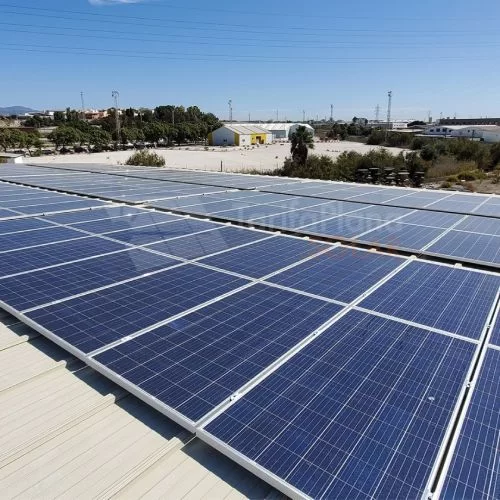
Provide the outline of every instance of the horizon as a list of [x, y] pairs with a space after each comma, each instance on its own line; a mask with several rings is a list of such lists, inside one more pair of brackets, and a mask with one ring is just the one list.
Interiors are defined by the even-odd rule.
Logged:
[[461, 118], [500, 115], [500, 103], [491, 97], [498, 94], [500, 71], [493, 61], [498, 58], [500, 5], [492, 0], [481, 1], [481, 11], [471, 11], [470, 2], [457, 0], [452, 8], [426, 0], [416, 5], [406, 5], [390, 0], [381, 6], [365, 0], [353, 5], [335, 6], [320, 0], [310, 7], [297, 0], [289, 0], [286, 11], [263, 8], [258, 11], [236, 8], [226, 0], [213, 8], [198, 0], [193, 0], [180, 6], [161, 0], [150, 2], [123, 0], [77, 0], [70, 9], [63, 0], [47, 0], [41, 8], [35, 0], [0, 4], [3, 29], [9, 40], [3, 44], [4, 66], [10, 68], [0, 82], [1, 106], [24, 106], [39, 110], [50, 109], [81, 108], [80, 93], [84, 91], [85, 107], [91, 109], [112, 108], [111, 90], [120, 91], [120, 108], [153, 108], [162, 104], [196, 105], [205, 112], [212, 112], [224, 121], [228, 119], [228, 100], [232, 99], [234, 121], [265, 120], [303, 120], [303, 109], [307, 120], [329, 118], [332, 103], [334, 120], [349, 120], [354, 116], [375, 119], [375, 106], [380, 105], [380, 118], [384, 120], [387, 107], [387, 91], [393, 90], [392, 119], [427, 120], [430, 111], [433, 119], [456, 116]]

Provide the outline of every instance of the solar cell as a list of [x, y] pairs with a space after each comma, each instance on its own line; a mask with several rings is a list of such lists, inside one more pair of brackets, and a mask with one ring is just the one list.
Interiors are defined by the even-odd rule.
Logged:
[[472, 397], [458, 440], [440, 498], [453, 499], [477, 498], [494, 500], [498, 498], [500, 493], [500, 472], [498, 444], [500, 440], [500, 351], [488, 348]]
[[403, 216], [411, 213], [412, 211], [408, 209], [396, 207], [392, 207], [379, 205], [372, 205], [358, 211], [354, 215], [360, 217], [375, 219], [386, 221], [390, 221]]
[[106, 236], [128, 244], [141, 245], [158, 242], [207, 230], [219, 228], [222, 225], [211, 222], [193, 219], [182, 219], [182, 220], [129, 229], [110, 233]]
[[447, 331], [475, 339], [479, 338], [500, 285], [500, 276], [415, 261], [399, 272], [360, 303], [361, 307]]
[[15, 212], [7, 209], [0, 208], [0, 220], [15, 217], [20, 215]]
[[0, 277], [6, 276], [17, 273], [29, 271], [43, 267], [60, 264], [66, 262], [121, 250], [127, 248], [122, 244], [96, 237], [85, 237], [80, 239], [60, 242], [50, 245], [50, 250], [45, 246], [32, 247], [27, 249], [1, 253]]
[[421, 250], [427, 245], [443, 233], [443, 229], [392, 222], [387, 225], [373, 230], [357, 238], [358, 241], [377, 243], [393, 247], [417, 250]]
[[315, 498], [420, 498], [422, 494], [474, 353], [474, 344], [382, 318], [351, 311], [207, 425], [198, 435], [231, 456], [245, 457], [250, 470], [260, 467], [260, 471], [281, 479], [283, 492]]
[[247, 221], [281, 213], [286, 211], [286, 208], [269, 205], [256, 205], [251, 207], [241, 208], [231, 210], [221, 211], [217, 213], [217, 216], [223, 218], [227, 219]]
[[426, 252], [442, 255], [456, 257], [459, 259], [465, 259], [476, 262], [482, 262], [496, 264], [500, 264], [500, 236], [495, 236], [451, 230], [427, 249]]
[[328, 245], [307, 240], [282, 236], [275, 236], [275, 237], [258, 242], [241, 248], [235, 249], [225, 253], [202, 259], [201, 263], [256, 278], [259, 278], [332, 247]]
[[490, 218], [491, 217], [468, 216], [468, 217], [453, 229], [479, 233], [500, 236], [500, 219]]
[[196, 204], [198, 205], [185, 206], [178, 209], [179, 210], [186, 213], [201, 214], [216, 214], [219, 212], [233, 210], [237, 210], [256, 206], [255, 204], [248, 202], [244, 202], [231, 200], [223, 201], [216, 201], [212, 200], [207, 203]]
[[91, 293], [30, 312], [26, 314], [28, 318], [84, 353], [88, 353], [136, 332], [152, 326], [171, 317], [245, 285], [247, 281], [227, 274], [191, 265], [186, 265], [147, 276], [100, 291]]
[[112, 205], [101, 208], [96, 208], [92, 209], [48, 215], [45, 217], [49, 220], [61, 224], [73, 224], [77, 223], [109, 218], [112, 217], [117, 217], [135, 214], [141, 214], [147, 212], [144, 210], [129, 206], [115, 206]]
[[7, 220], [0, 222], [0, 235], [19, 232], [33, 229], [37, 229], [47, 227], [53, 227], [50, 223], [39, 219], [31, 218], [21, 218], [17, 219]]
[[500, 204], [486, 202], [486, 203], [483, 204], [477, 207], [474, 211], [475, 214], [477, 214], [489, 216], [500, 217]]
[[234, 227], [222, 227], [220, 228], [157, 243], [148, 245], [150, 249], [187, 259], [194, 259], [230, 249], [237, 246], [261, 240], [270, 237], [269, 233]]
[[495, 324], [493, 325], [491, 338], [490, 340], [491, 344], [495, 345], [499, 347], [500, 347], [500, 314]]
[[196, 421], [223, 401], [339, 311], [342, 307], [318, 300], [262, 285], [257, 284], [169, 324], [156, 329], [96, 356], [96, 360], [125, 379], [180, 413], [192, 421]]
[[81, 199], [81, 200], [74, 202], [68, 202], [56, 203], [48, 205], [44, 204], [26, 207], [16, 207], [15, 211], [25, 214], [30, 215], [46, 213], [67, 211], [68, 210], [77, 210], [81, 209], [101, 206], [107, 204], [107, 202], [96, 200], [91, 199], [85, 200]]
[[328, 298], [350, 303], [404, 262], [402, 258], [394, 257], [382, 254], [357, 250], [346, 247], [338, 247], [329, 252], [325, 253], [272, 277], [269, 281], [285, 286]]
[[260, 226], [275, 228], [294, 229], [312, 224], [316, 222], [334, 217], [331, 213], [323, 213], [318, 211], [306, 210], [298, 210], [294, 211], [262, 218], [258, 219], [257, 223]]
[[44, 229], [31, 230], [18, 233], [0, 235], [0, 253], [22, 248], [53, 243], [60, 241], [69, 240], [83, 237], [85, 234], [65, 227], [49, 227]]
[[312, 234], [324, 236], [348, 238], [352, 238], [369, 230], [384, 224], [384, 221], [350, 216], [339, 216], [339, 217], [310, 225], [306, 227], [302, 228], [301, 232], [308, 234]]
[[447, 213], [445, 212], [434, 212], [427, 210], [421, 210], [410, 214], [400, 219], [400, 222], [407, 224], [413, 224], [421, 226], [426, 226], [447, 229], [464, 217], [463, 215]]
[[139, 249], [131, 250], [38, 271], [0, 280], [0, 300], [17, 310], [21, 311], [32, 308], [114, 283], [143, 275], [147, 273], [170, 267], [180, 262], [176, 260]]

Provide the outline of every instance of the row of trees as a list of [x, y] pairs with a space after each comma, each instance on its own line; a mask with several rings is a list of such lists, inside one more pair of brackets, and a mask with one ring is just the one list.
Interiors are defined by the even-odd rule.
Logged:
[[8, 149], [23, 150], [27, 149], [31, 155], [33, 150], [40, 149], [43, 144], [38, 133], [36, 132], [26, 132], [16, 129], [4, 128], [0, 128], [0, 147], [3, 151], [7, 151]]
[[97, 127], [90, 126], [84, 129], [66, 125], [58, 127], [48, 135], [48, 139], [55, 144], [56, 148], [66, 147], [78, 145], [81, 147], [87, 146], [89, 150], [92, 149], [97, 152], [107, 148], [112, 140], [111, 135], [107, 132]]

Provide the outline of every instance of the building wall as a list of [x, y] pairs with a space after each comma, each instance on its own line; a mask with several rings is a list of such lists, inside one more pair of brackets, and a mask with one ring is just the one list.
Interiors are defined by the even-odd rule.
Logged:
[[[236, 134], [231, 130], [225, 127], [222, 127], [214, 131], [213, 131], [209, 137], [209, 144], [215, 146], [230, 146], [237, 145], [238, 139], [238, 134]], [[210, 136], [212, 141], [210, 143]]]
[[466, 125], [464, 126], [471, 125], [500, 125], [500, 118], [474, 118], [464, 119], [456, 118], [452, 119], [449, 118], [440, 120], [440, 125]]
[[489, 143], [496, 143], [500, 142], [500, 132], [494, 131], [483, 131], [483, 138], [484, 142]]

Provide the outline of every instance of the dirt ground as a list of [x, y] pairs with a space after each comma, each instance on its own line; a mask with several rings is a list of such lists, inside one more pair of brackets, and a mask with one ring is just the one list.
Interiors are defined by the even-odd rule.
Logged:
[[[289, 143], [276, 143], [269, 145], [254, 146], [250, 148], [236, 147], [210, 147], [206, 149], [202, 146], [165, 149], [155, 149], [154, 151], [165, 158], [167, 167], [179, 169], [194, 169], [220, 171], [222, 161], [222, 170], [227, 171], [241, 171], [255, 170], [267, 171], [282, 167], [285, 157], [289, 156]], [[42, 163], [90, 163], [123, 164], [134, 151], [119, 151], [88, 154], [89, 153], [38, 157], [34, 161]], [[335, 159], [344, 151], [356, 151], [360, 153], [366, 153], [374, 149], [381, 149], [377, 146], [371, 146], [354, 142], [344, 141], [315, 143], [314, 154], [327, 155]], [[402, 150], [398, 148], [385, 148], [397, 155]]]

